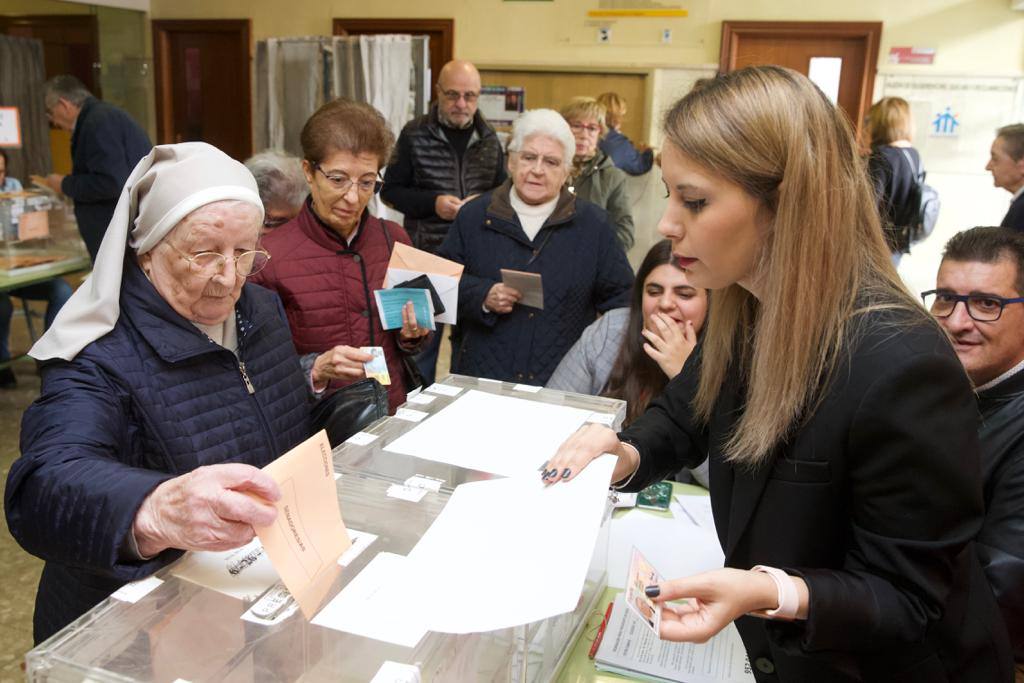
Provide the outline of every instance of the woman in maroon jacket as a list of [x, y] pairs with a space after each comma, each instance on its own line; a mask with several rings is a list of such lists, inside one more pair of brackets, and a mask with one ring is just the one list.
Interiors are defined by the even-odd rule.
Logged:
[[382, 288], [393, 243], [412, 244], [405, 230], [397, 224], [374, 217], [365, 208], [380, 187], [379, 170], [389, 157], [395, 139], [381, 114], [370, 105], [340, 99], [325, 104], [311, 116], [301, 131], [302, 166], [311, 194], [297, 217], [264, 238], [263, 246], [271, 255], [270, 263], [252, 280], [277, 292], [283, 301], [296, 347], [317, 388], [335, 389], [366, 376], [363, 364], [372, 358], [359, 347], [383, 346], [391, 381], [388, 391], [390, 412], [406, 400], [401, 354], [415, 353], [430, 331], [416, 326], [411, 304], [403, 312], [403, 328], [386, 332], [382, 327], [372, 291]]

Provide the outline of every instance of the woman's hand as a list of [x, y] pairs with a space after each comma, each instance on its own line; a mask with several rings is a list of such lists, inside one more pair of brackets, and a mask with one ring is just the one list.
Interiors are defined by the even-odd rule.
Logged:
[[280, 489], [270, 476], [255, 467], [238, 462], [202, 467], [160, 484], [144, 501], [135, 518], [132, 530], [142, 557], [152, 557], [168, 548], [221, 551], [235, 548], [249, 542], [254, 536], [254, 526], [268, 526], [276, 520], [277, 510], [271, 503], [280, 499]]
[[409, 301], [402, 307], [402, 327], [400, 331], [400, 338], [406, 342], [412, 342], [429, 334], [431, 330], [427, 328], [418, 326], [413, 302]]
[[499, 314], [506, 314], [511, 312], [514, 306], [521, 298], [521, 293], [517, 290], [502, 283], [497, 283], [490, 288], [483, 305], [490, 311]]
[[604, 425], [590, 423], [583, 426], [561, 445], [556, 453], [541, 469], [541, 476], [547, 484], [571, 480], [593, 460], [605, 453], [617, 455], [618, 460], [613, 473], [612, 482], [620, 481], [634, 472], [639, 464], [639, 459], [634, 449], [625, 447], [619, 440], [615, 431]]
[[649, 317], [655, 330], [643, 329], [642, 333], [649, 343], [644, 343], [644, 350], [659, 366], [669, 379], [674, 378], [681, 370], [687, 359], [697, 344], [697, 335], [690, 320], [687, 320], [681, 325], [663, 313], [656, 312]]
[[[659, 637], [669, 641], [704, 643], [741, 616], [754, 611], [775, 609], [778, 605], [778, 589], [770, 576], [763, 572], [724, 568], [695, 575], [690, 577], [662, 582], [654, 591], [648, 589], [648, 595], [659, 603], [683, 599], [687, 601], [682, 604], [663, 604]], [[802, 578], [789, 577], [797, 583], [802, 615], [806, 616], [807, 590]]]
[[339, 345], [317, 357], [314, 363], [312, 371], [314, 386], [322, 386], [332, 379], [355, 380], [365, 377], [364, 363], [368, 362], [373, 359], [372, 355], [357, 348], [343, 345]]

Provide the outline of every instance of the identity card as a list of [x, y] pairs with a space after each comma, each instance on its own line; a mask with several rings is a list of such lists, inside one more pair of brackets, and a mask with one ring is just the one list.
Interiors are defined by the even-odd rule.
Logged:
[[652, 585], [660, 584], [663, 579], [660, 575], [638, 550], [633, 547], [626, 585], [626, 602], [629, 608], [654, 630], [655, 634], [660, 634], [661, 606], [646, 595], [645, 588]]
[[371, 354], [373, 359], [364, 363], [365, 377], [375, 379], [382, 385], [391, 385], [390, 377], [382, 347], [360, 347], [361, 351]]

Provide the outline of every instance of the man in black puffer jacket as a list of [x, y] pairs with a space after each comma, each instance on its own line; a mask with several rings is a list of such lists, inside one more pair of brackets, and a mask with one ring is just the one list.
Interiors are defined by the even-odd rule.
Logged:
[[[405, 215], [404, 226], [416, 247], [431, 253], [437, 252], [461, 206], [471, 199], [500, 185], [507, 177], [504, 153], [495, 131], [479, 112], [477, 106], [481, 88], [480, 75], [472, 63], [456, 60], [447, 63], [440, 72], [437, 84], [437, 99], [427, 114], [411, 121], [402, 130], [385, 175], [381, 198]], [[433, 383], [442, 325], [428, 344], [417, 358], [417, 364], [427, 383]]]

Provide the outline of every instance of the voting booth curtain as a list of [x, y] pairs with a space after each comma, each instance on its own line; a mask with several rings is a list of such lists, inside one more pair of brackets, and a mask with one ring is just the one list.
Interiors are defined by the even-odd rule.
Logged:
[[45, 71], [42, 42], [37, 39], [0, 35], [0, 106], [16, 107], [19, 113], [22, 147], [6, 149], [9, 160], [7, 175], [19, 179], [26, 186], [29, 174], [45, 174], [51, 170], [50, 141], [44, 99]]

